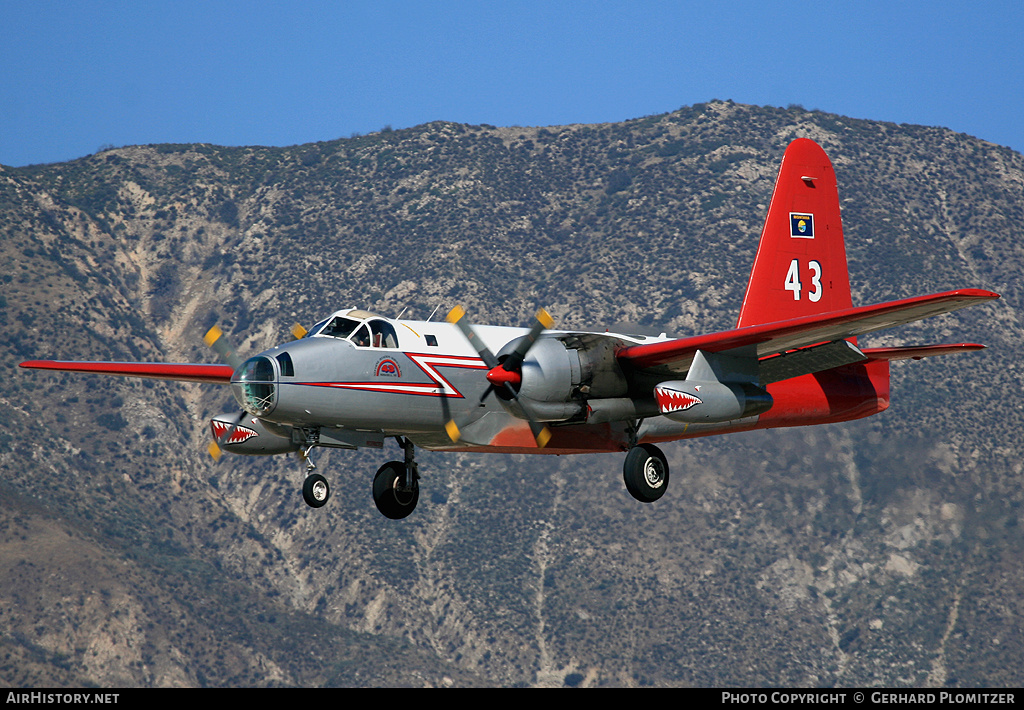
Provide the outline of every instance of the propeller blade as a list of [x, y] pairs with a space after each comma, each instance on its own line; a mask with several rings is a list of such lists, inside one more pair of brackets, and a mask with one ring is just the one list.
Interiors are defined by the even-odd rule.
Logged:
[[236, 370], [242, 362], [241, 358], [238, 356], [219, 326], [215, 325], [209, 329], [204, 337], [204, 341], [207, 346], [214, 350], [223, 362]]
[[301, 339], [307, 335], [308, 331], [299, 323], [295, 323], [290, 330], [292, 334], [296, 340]]
[[211, 440], [207, 450], [216, 463], [221, 457], [223, 452], [218, 444], [215, 440]]
[[531, 431], [537, 444], [538, 448], [545, 448], [552, 437], [552, 435], [548, 427], [542, 424], [529, 420]]
[[462, 435], [459, 429], [453, 418], [446, 423], [445, 428], [446, 432], [453, 443], [457, 443]]
[[[530, 417], [528, 421], [531, 431], [538, 448], [544, 448], [552, 437], [550, 430], [547, 426], [535, 421]], [[450, 419], [445, 426], [445, 430], [449, 438], [453, 443], [457, 443], [461, 438], [461, 432], [457, 424], [454, 419]]]
[[215, 461], [219, 461], [222, 454], [221, 444], [230, 440], [237, 428], [246, 417], [247, 413], [243, 410], [239, 414], [238, 418], [231, 426], [227, 426], [218, 436], [216, 432], [217, 428], [215, 422], [223, 424], [227, 424], [221, 420], [217, 420], [211, 421], [211, 431], [213, 438], [208, 447], [208, 452]]
[[479, 355], [481, 359], [490, 370], [499, 364], [493, 353], [492, 353], [477, 335], [465, 317], [466, 313], [465, 309], [457, 305], [450, 311], [446, 317], [447, 321], [456, 325]]
[[505, 382], [504, 387], [526, 416], [529, 425], [534, 438], [537, 444], [538, 448], [544, 448], [550, 440], [552, 436], [550, 431], [547, 426], [536, 421], [529, 410], [520, 399], [518, 393], [513, 385], [509, 382]]

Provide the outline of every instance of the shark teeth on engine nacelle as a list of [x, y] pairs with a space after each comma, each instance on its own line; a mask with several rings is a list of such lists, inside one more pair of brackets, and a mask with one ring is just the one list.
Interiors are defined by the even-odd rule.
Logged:
[[771, 408], [773, 401], [771, 396], [766, 390], [749, 383], [723, 383], [715, 381], [665, 381], [655, 387], [654, 394], [661, 414], [673, 420], [683, 422], [723, 422], [758, 415]]

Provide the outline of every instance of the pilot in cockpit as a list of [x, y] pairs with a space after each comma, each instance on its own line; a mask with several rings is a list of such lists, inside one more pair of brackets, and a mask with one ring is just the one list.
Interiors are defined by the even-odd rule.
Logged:
[[[394, 327], [385, 320], [377, 317], [363, 323], [344, 316], [335, 316], [324, 326], [325, 321], [317, 324], [306, 337], [314, 335], [322, 335], [340, 338], [348, 338], [356, 347], [365, 348], [372, 346], [376, 348], [398, 348], [398, 340]], [[368, 316], [373, 315], [365, 312], [350, 312], [349, 315]]]
[[370, 338], [369, 331], [364, 323], [356, 332], [352, 337], [353, 343], [358, 347], [369, 347], [370, 343]]

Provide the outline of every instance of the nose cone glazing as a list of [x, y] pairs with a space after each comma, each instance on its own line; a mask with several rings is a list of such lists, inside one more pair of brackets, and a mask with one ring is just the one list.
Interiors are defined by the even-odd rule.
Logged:
[[233, 395], [242, 408], [254, 416], [264, 416], [270, 413], [276, 405], [276, 374], [274, 364], [270, 358], [262, 356], [256, 356], [244, 362], [234, 373], [231, 384]]

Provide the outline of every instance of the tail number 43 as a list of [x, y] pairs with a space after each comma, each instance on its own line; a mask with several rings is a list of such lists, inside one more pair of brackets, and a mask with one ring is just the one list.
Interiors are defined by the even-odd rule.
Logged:
[[[794, 301], [799, 301], [803, 290], [800, 278], [800, 268], [798, 259], [792, 259], [785, 280], [785, 290], [792, 291]], [[812, 302], [818, 302], [822, 295], [822, 287], [821, 283], [822, 269], [818, 261], [812, 260], [807, 263], [811, 273], [810, 289], [806, 295], [807, 299]]]

